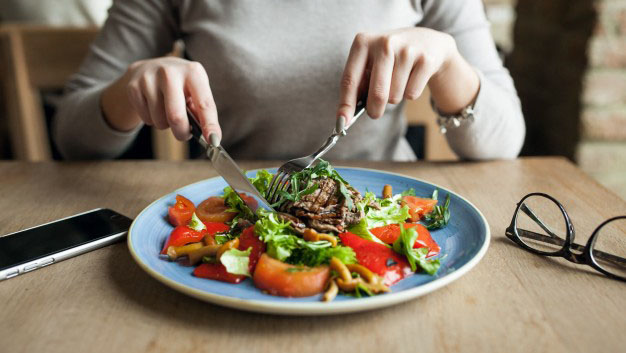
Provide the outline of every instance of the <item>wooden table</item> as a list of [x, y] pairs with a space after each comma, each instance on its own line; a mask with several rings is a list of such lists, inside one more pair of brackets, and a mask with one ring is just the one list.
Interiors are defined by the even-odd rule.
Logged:
[[[492, 236], [490, 248], [483, 260], [465, 276], [440, 290], [415, 300], [385, 309], [355, 314], [324, 317], [286, 317], [248, 313], [207, 304], [174, 291], [151, 278], [132, 260], [125, 243], [110, 246], [0, 283], [0, 352], [158, 352], [162, 351], [185, 352], [388, 352], [455, 351], [534, 352], [623, 352], [626, 346], [626, 284], [603, 277], [588, 267], [574, 265], [562, 259], [543, 258], [523, 251], [503, 235], [517, 201], [528, 192], [543, 191], [551, 194], [565, 205], [576, 227], [578, 242], [582, 242], [600, 222], [612, 216], [626, 213], [626, 202], [595, 182], [566, 160], [554, 158], [531, 158], [519, 160], [476, 163], [340, 163], [402, 173], [440, 184], [466, 197], [482, 211], [490, 224]], [[155, 199], [179, 187], [216, 175], [205, 161], [177, 162], [130, 162], [38, 163], [0, 162], [0, 233], [4, 234], [97, 207], [109, 207], [133, 217]], [[278, 163], [241, 163], [245, 168], [270, 167]]]

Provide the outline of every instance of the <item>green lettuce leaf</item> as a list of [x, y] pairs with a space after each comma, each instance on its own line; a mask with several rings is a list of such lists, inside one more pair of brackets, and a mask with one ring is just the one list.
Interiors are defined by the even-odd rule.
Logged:
[[342, 246], [332, 247], [330, 243], [326, 241], [308, 242], [296, 235], [288, 222], [284, 222], [279, 219], [276, 214], [265, 211], [260, 211], [257, 215], [259, 218], [255, 225], [255, 232], [266, 245], [268, 255], [274, 258], [284, 262], [297, 265], [316, 266], [329, 263], [330, 259], [334, 256], [348, 264], [352, 263], [356, 263], [356, 256], [354, 252], [351, 248]]
[[206, 229], [206, 225], [198, 218], [195, 212], [194, 212], [188, 224], [188, 227], [198, 232], [203, 230]]
[[246, 251], [242, 251], [237, 249], [231, 249], [226, 251], [222, 254], [220, 258], [220, 262], [225, 266], [227, 272], [233, 274], [240, 275], [251, 276], [249, 269], [249, 257], [251, 253], [252, 247], [249, 247]]
[[[363, 211], [365, 216], [360, 222], [352, 226], [347, 230], [365, 239], [384, 244], [383, 242], [372, 234], [369, 229], [385, 226], [391, 224], [397, 224], [405, 221], [410, 216], [408, 206], [400, 207], [399, 202], [402, 195], [396, 195], [392, 198], [386, 199], [380, 199], [376, 198], [375, 194], [367, 191], [362, 201], [357, 204], [357, 208]], [[380, 204], [380, 209], [369, 206], [373, 202]]]
[[271, 181], [274, 176], [266, 170], [260, 168], [254, 178], [250, 179], [250, 181], [254, 187], [258, 190], [261, 195], [265, 195], [266, 192], [269, 187]]

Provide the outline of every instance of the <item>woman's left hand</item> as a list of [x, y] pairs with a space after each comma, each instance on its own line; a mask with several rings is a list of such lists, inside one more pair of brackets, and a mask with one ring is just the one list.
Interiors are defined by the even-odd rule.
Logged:
[[[348, 126], [355, 112], [355, 105], [359, 96], [367, 91], [367, 113], [373, 118], [382, 117], [387, 103], [397, 104], [404, 98], [413, 100], [419, 98], [429, 81], [448, 80], [450, 75], [444, 75], [450, 65], [457, 65], [460, 59], [465, 67], [460, 73], [466, 72], [469, 79], [474, 82], [475, 92], [435, 92], [431, 88], [436, 104], [439, 98], [445, 100], [445, 96], [451, 96], [462, 104], [473, 99], [478, 91], [478, 77], [458, 52], [454, 39], [448, 34], [425, 28], [416, 27], [396, 30], [380, 34], [360, 33], [356, 35], [350, 51], [341, 81], [340, 103], [337, 114], [338, 118], [344, 117]], [[451, 86], [443, 83], [443, 87]], [[440, 96], [435, 98], [435, 93]]]

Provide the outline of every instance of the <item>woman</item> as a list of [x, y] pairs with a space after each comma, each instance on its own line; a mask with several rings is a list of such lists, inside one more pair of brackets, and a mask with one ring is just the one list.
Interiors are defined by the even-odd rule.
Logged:
[[[331, 159], [415, 160], [415, 156], [403, 136], [406, 128], [402, 113], [402, 99], [417, 99], [428, 84], [435, 109], [443, 116], [454, 116], [474, 110], [473, 117], [458, 117], [463, 123], [445, 134], [452, 149], [462, 158], [515, 158], [521, 148], [525, 129], [518, 99], [510, 76], [499, 60], [480, 0], [367, 1], [359, 0], [289, 1], [128, 0], [116, 2], [111, 9], [109, 17], [80, 70], [68, 83], [66, 96], [56, 118], [55, 136], [58, 147], [67, 158], [110, 158], [119, 155], [129, 146], [143, 123], [162, 129], [170, 127], [177, 140], [190, 138], [185, 109], [187, 104], [200, 119], [205, 137], [215, 133], [234, 158], [258, 159], [262, 158], [287, 159], [312, 153], [328, 136], [339, 118], [348, 121], [353, 115], [357, 96], [367, 91], [367, 114], [373, 119], [360, 119], [327, 156]], [[176, 39], [184, 40], [187, 59], [164, 57]]]

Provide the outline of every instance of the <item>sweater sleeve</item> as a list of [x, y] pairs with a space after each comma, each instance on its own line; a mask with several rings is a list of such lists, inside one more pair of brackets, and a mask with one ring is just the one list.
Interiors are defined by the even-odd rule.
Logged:
[[123, 74], [130, 64], [138, 60], [161, 56], [171, 51], [176, 35], [176, 25], [175, 14], [169, 1], [155, 0], [116, 0], [109, 11], [109, 16], [101, 31], [91, 46], [88, 54], [77, 73], [71, 76], [65, 88], [64, 95], [57, 107], [57, 112], [53, 124], [53, 138], [63, 157], [70, 159], [115, 158], [124, 152], [130, 145], [137, 134], [141, 126], [129, 132], [116, 131], [105, 121], [100, 104], [100, 98], [104, 89]]
[[481, 0], [423, 0], [422, 4], [424, 11], [424, 21], [418, 25], [448, 33], [455, 39], [459, 52], [478, 73], [480, 80], [480, 89], [474, 105], [475, 119], [473, 123], [465, 124], [455, 129], [449, 129], [446, 135], [449, 145], [461, 159], [515, 158], [520, 152], [525, 137], [525, 126], [519, 99], [509, 72], [503, 66], [494, 44]]

